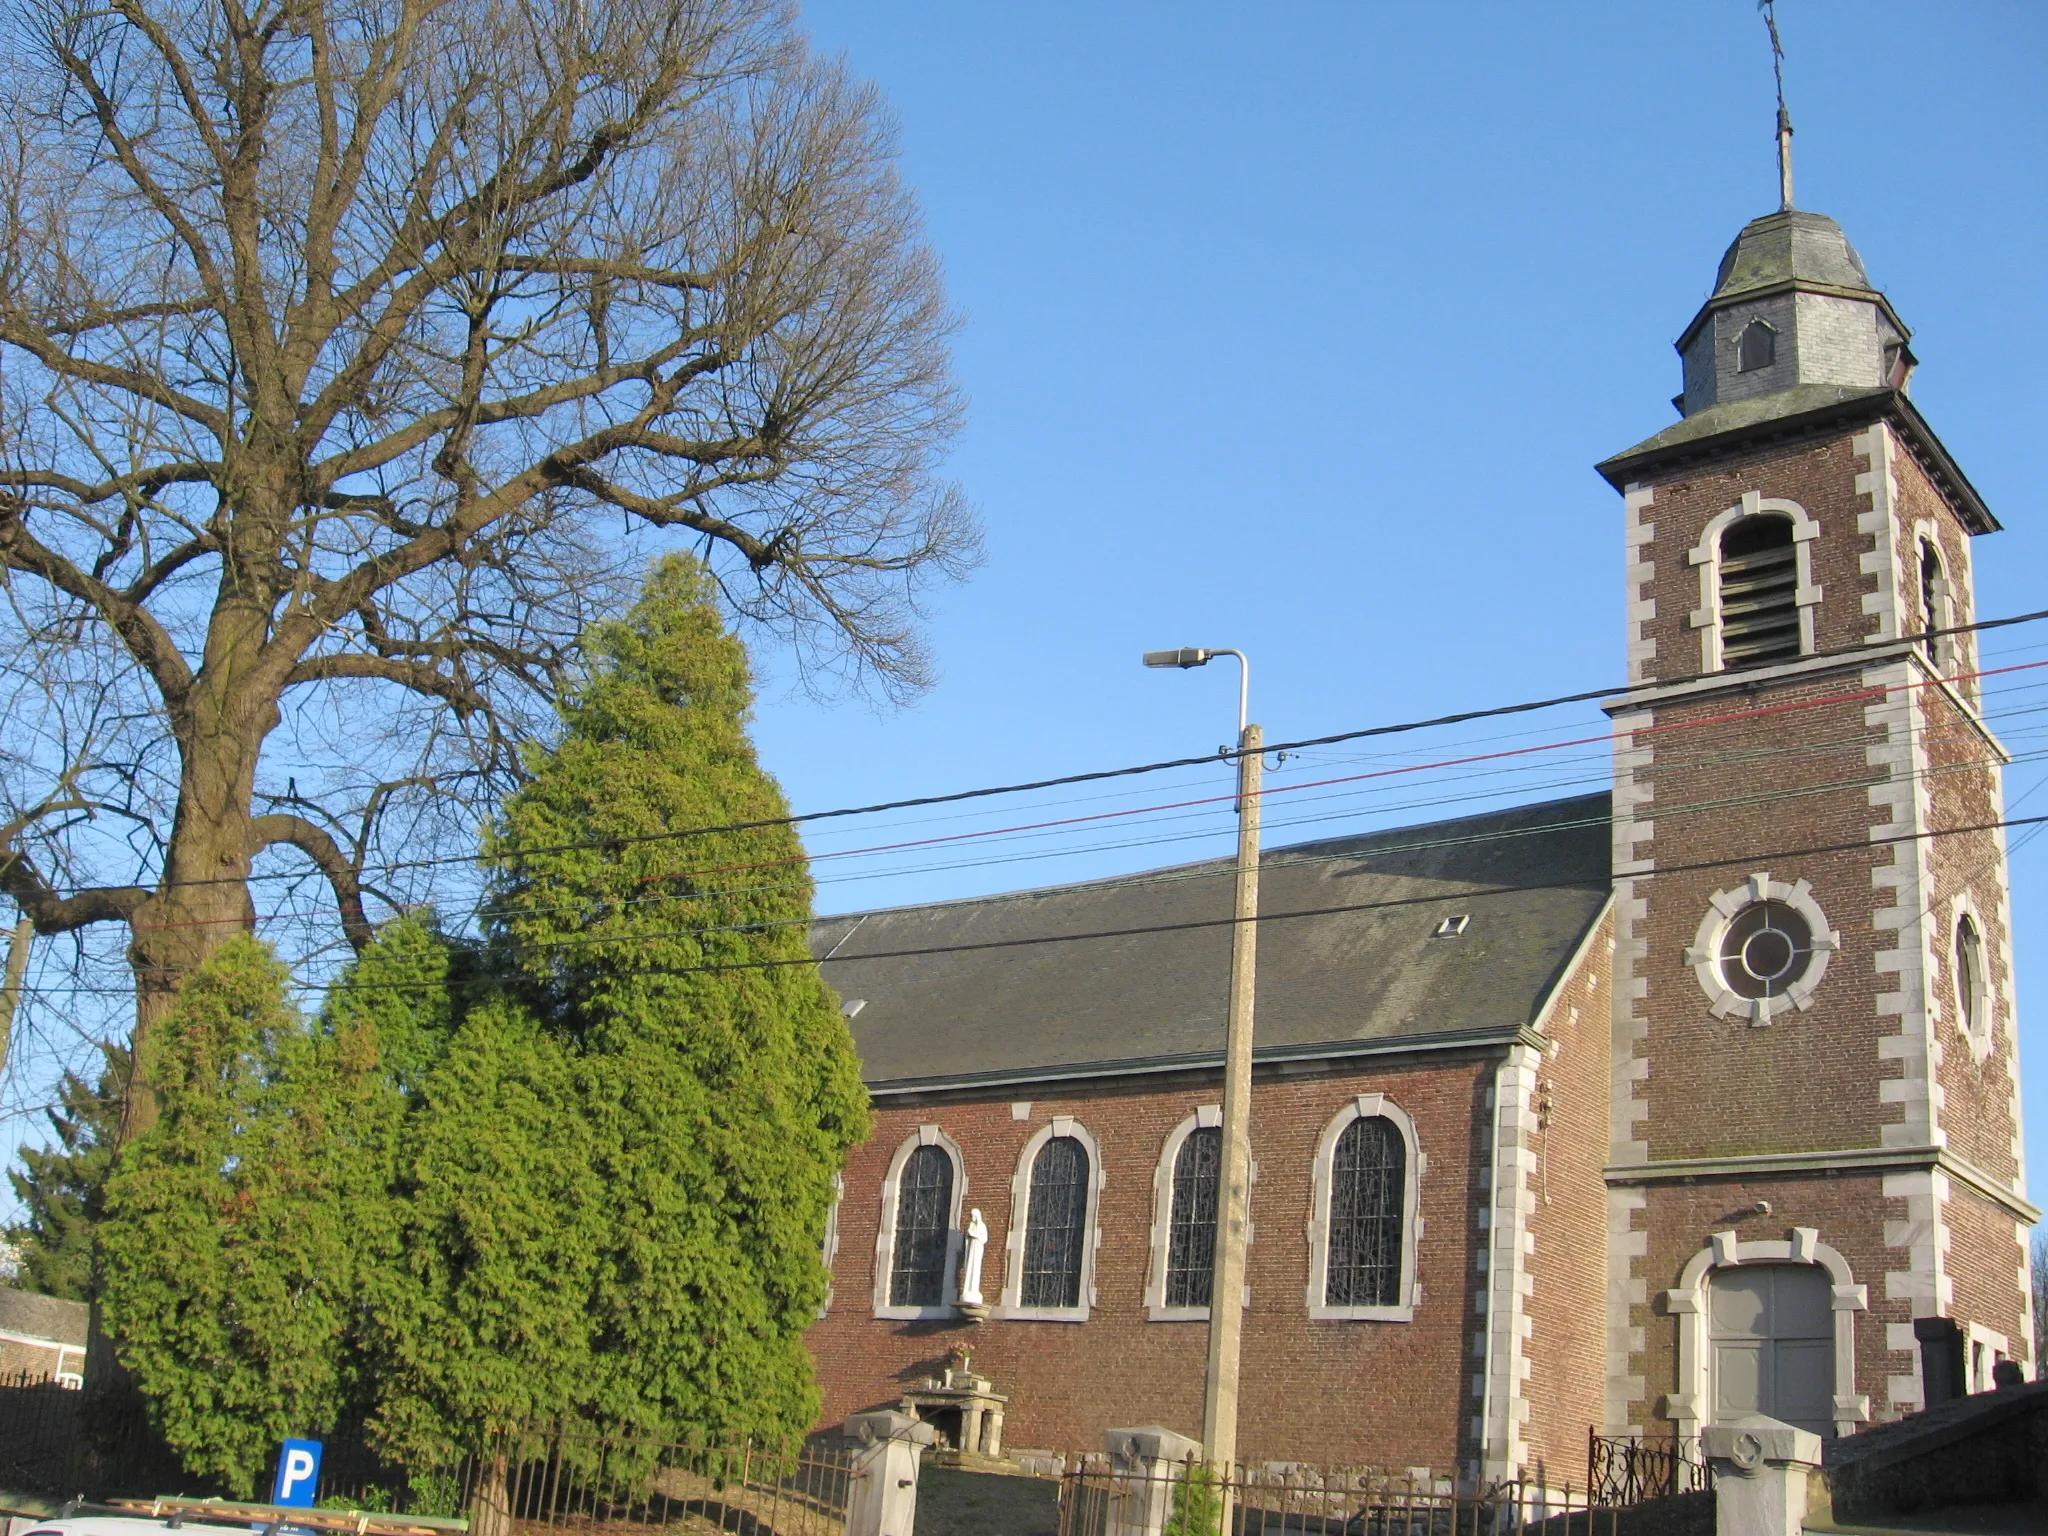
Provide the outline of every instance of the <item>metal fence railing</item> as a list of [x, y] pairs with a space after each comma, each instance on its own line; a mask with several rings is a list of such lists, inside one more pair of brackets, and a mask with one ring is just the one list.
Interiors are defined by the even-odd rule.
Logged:
[[[852, 1484], [852, 1449], [837, 1442], [815, 1441], [788, 1446], [663, 1440], [544, 1430], [510, 1434], [444, 1468], [402, 1469], [387, 1463], [359, 1433], [327, 1433], [323, 1438], [320, 1502], [329, 1507], [468, 1518], [472, 1536], [536, 1536], [543, 1532], [610, 1533], [627, 1536], [678, 1526], [691, 1533], [732, 1532], [753, 1536], [842, 1536]], [[49, 1381], [0, 1386], [0, 1492], [44, 1500], [233, 1496], [244, 1492], [189, 1473], [148, 1422], [143, 1404], [133, 1396], [79, 1392]], [[267, 1495], [271, 1477], [266, 1473], [256, 1493]]]
[[1380, 1472], [1296, 1465], [1223, 1471], [1199, 1462], [1137, 1464], [1147, 1470], [1134, 1471], [1098, 1455], [1070, 1464], [1061, 1481], [1059, 1536], [1116, 1536], [1153, 1529], [1169, 1536], [1367, 1536], [1621, 1536], [1623, 1510], [1589, 1498], [1585, 1491], [1508, 1482], [1464, 1496]]
[[1696, 1437], [1608, 1436], [1589, 1430], [1588, 1487], [1593, 1498], [1605, 1504], [1630, 1505], [1681, 1494], [1708, 1491], [1712, 1481]]
[[651, 1530], [680, 1524], [693, 1532], [734, 1532], [754, 1536], [842, 1536], [853, 1477], [851, 1448], [814, 1440], [790, 1447], [704, 1444], [552, 1433], [525, 1433], [508, 1437], [491, 1451], [468, 1459], [461, 1470], [460, 1508], [470, 1519], [472, 1536], [520, 1536], [539, 1531], [585, 1532]]

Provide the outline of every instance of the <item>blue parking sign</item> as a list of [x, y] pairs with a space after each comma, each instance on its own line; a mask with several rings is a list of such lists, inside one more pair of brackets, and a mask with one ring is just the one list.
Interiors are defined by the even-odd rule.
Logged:
[[323, 1443], [314, 1440], [287, 1439], [281, 1449], [272, 1502], [278, 1506], [311, 1508], [315, 1503]]

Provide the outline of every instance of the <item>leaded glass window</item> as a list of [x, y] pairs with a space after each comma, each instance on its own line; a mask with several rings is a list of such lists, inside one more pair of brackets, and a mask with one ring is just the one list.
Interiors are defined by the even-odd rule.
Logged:
[[912, 1151], [899, 1176], [890, 1300], [896, 1306], [936, 1306], [942, 1304], [950, 1235], [953, 1182], [952, 1160], [942, 1147], [925, 1144]]
[[1081, 1141], [1068, 1135], [1048, 1138], [1032, 1164], [1019, 1302], [1024, 1307], [1077, 1307], [1080, 1303], [1088, 1199], [1089, 1157]]
[[1385, 1117], [1363, 1117], [1352, 1122], [1337, 1139], [1331, 1172], [1326, 1304], [1333, 1306], [1391, 1306], [1399, 1304], [1404, 1223], [1405, 1147], [1397, 1127]]
[[1171, 1307], [1207, 1307], [1212, 1294], [1215, 1237], [1221, 1168], [1222, 1137], [1219, 1127], [1200, 1127], [1189, 1133], [1180, 1146], [1173, 1165], [1164, 1305]]

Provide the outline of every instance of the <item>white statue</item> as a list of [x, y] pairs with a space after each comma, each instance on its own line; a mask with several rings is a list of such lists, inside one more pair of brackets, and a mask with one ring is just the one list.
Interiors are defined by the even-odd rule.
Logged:
[[959, 1303], [964, 1306], [983, 1306], [981, 1291], [982, 1268], [989, 1230], [978, 1208], [973, 1208], [965, 1228], [965, 1240], [960, 1270]]

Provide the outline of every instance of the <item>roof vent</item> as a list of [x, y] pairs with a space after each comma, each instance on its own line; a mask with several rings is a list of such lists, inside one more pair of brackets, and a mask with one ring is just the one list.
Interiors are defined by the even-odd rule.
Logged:
[[1439, 938], [1460, 936], [1465, 932], [1470, 920], [1469, 914], [1456, 914], [1442, 918], [1433, 931], [1432, 936]]
[[849, 1020], [854, 1018], [867, 1006], [866, 999], [847, 999], [842, 1005], [842, 1015]]

